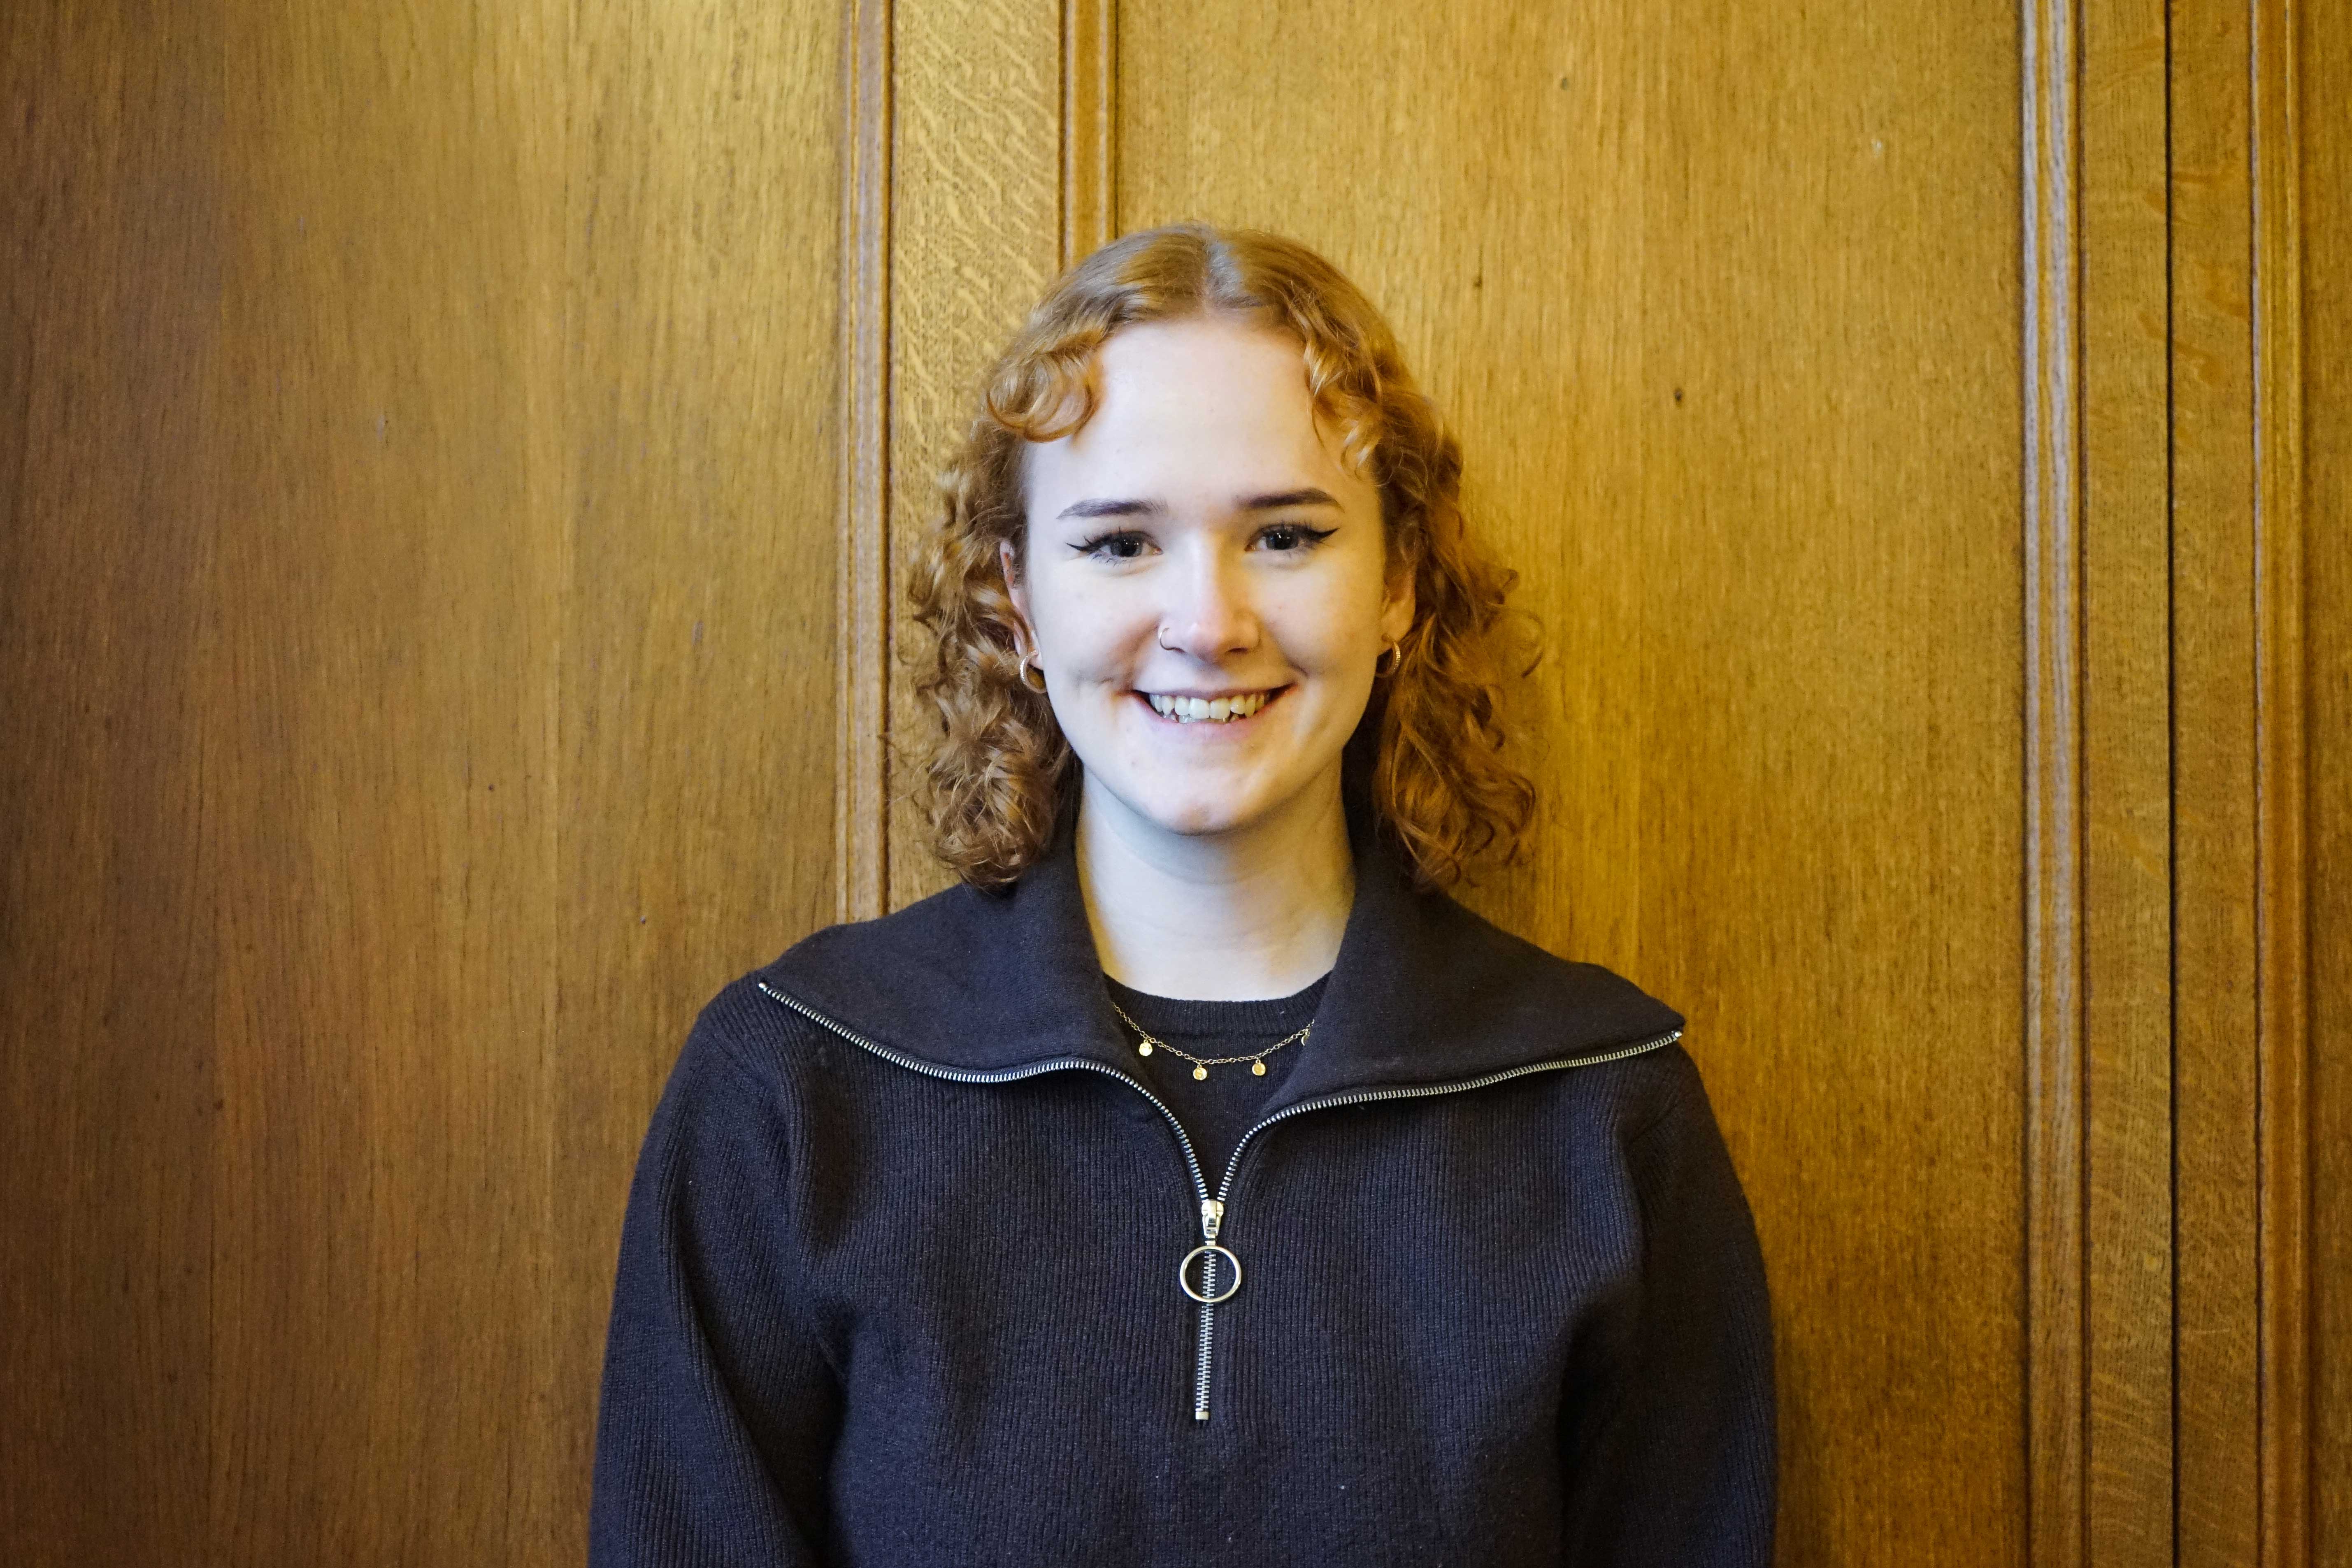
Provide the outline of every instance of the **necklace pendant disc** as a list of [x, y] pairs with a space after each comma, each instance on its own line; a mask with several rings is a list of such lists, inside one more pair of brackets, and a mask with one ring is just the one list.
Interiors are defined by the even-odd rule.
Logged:
[[1147, 1058], [1152, 1054], [1152, 1045], [1148, 1041], [1139, 1043], [1138, 1049], [1139, 1055]]
[[1194, 1079], [1199, 1080], [1205, 1079], [1208, 1076], [1207, 1068], [1203, 1066], [1195, 1066], [1192, 1075]]
[[1255, 1060], [1252, 1065], [1252, 1071], [1255, 1076], [1265, 1076], [1266, 1070], [1263, 1060]]

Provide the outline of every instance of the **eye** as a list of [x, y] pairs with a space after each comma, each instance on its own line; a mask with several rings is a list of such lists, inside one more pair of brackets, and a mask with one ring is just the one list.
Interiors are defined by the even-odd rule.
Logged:
[[1313, 548], [1330, 537], [1335, 530], [1316, 528], [1301, 522], [1277, 522], [1268, 526], [1258, 534], [1257, 542], [1271, 552], [1288, 553], [1301, 553]]
[[1107, 561], [1130, 561], [1140, 557], [1150, 547], [1150, 542], [1144, 534], [1133, 530], [1121, 530], [1106, 532], [1083, 541], [1072, 548], [1081, 555]]

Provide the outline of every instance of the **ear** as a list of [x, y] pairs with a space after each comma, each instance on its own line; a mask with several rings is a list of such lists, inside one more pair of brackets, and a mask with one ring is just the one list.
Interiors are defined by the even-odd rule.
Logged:
[[1384, 595], [1379, 625], [1383, 644], [1400, 643], [1412, 625], [1416, 604], [1412, 571], [1407, 570], [1397, 574], [1388, 584]]
[[1001, 571], [1015, 612], [1017, 625], [1015, 633], [1016, 655], [1025, 659], [1034, 648], [1035, 639], [1030, 621], [1027, 590], [1020, 570], [1019, 557], [1012, 542], [1001, 540], [999, 547]]

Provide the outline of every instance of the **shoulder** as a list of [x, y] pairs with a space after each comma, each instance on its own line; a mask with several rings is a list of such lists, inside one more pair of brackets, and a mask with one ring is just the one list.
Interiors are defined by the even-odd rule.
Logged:
[[1623, 1063], [1624, 1137], [1629, 1145], [1645, 1145], [1688, 1137], [1700, 1124], [1713, 1128], [1713, 1114], [1700, 1068], [1680, 1039]]
[[958, 884], [878, 918], [826, 925], [793, 942], [779, 956], [728, 983], [703, 1007], [688, 1037], [680, 1065], [712, 1077], [731, 1071], [771, 1085], [786, 1078], [792, 1063], [846, 1037], [899, 1045], [922, 1039], [973, 992], [975, 975], [986, 973], [1006, 949], [1012, 898]]
[[776, 957], [728, 983], [704, 1005], [688, 1037], [689, 1053], [731, 1057], [744, 1070], [761, 1076], [772, 1075], [782, 1054], [832, 1035], [819, 1018], [890, 1035], [892, 1017], [908, 999], [954, 986], [987, 937], [992, 895], [961, 884], [878, 918], [830, 924], [798, 939]]
[[1565, 1059], [1575, 1063], [1573, 1097], [1596, 1115], [1620, 1144], [1678, 1137], [1697, 1122], [1713, 1123], [1698, 1066], [1684, 1045], [1685, 1016], [1629, 978], [1602, 964], [1565, 957], [1495, 923], [1446, 895], [1423, 900], [1423, 928], [1416, 945], [1425, 953], [1423, 984], [1438, 1003], [1426, 1016], [1432, 1028], [1449, 1019], [1458, 1036], [1475, 1036], [1473, 1053], [1500, 1052], [1506, 1059]]
[[1398, 882], [1367, 881], [1332, 980], [1333, 1035], [1346, 1035], [1350, 1054], [1368, 1078], [1389, 1082], [1438, 1082], [1519, 1069], [1575, 1065], [1582, 1077], [1614, 1083], [1644, 1078], [1646, 1068], [1625, 1064], [1671, 1046], [1685, 1022], [1678, 1012], [1610, 969], [1560, 956], [1502, 928], [1444, 893], [1412, 891]]
[[664, 1092], [661, 1114], [688, 1114], [701, 1107], [726, 1105], [754, 1114], [774, 1109], [786, 1086], [787, 1065], [807, 1025], [793, 1018], [760, 989], [760, 971], [752, 971], [727, 984], [701, 1007], [673, 1062]]

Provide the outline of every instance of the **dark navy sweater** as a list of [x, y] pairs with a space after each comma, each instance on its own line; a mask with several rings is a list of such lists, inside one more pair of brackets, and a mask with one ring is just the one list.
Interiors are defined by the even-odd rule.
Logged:
[[1151, 1036], [1193, 1057], [1213, 1059], [1265, 1052], [1264, 1076], [1251, 1073], [1248, 1063], [1231, 1063], [1210, 1069], [1207, 1079], [1192, 1079], [1192, 1063], [1166, 1049], [1130, 1058], [1126, 1065], [1167, 1103], [1186, 1130], [1204, 1167], [1221, 1170], [1242, 1137], [1275, 1101], [1294, 1066], [1312, 1050], [1310, 1041], [1282, 1045], [1299, 1026], [1310, 1025], [1328, 977], [1286, 998], [1247, 1001], [1207, 1001], [1171, 998], [1140, 993], [1105, 978], [1115, 1005]]
[[1439, 895], [1415, 893], [1387, 850], [1360, 842], [1357, 899], [1308, 1038], [1227, 1161], [1203, 1161], [1109, 1007], [1066, 843], [1006, 895], [958, 888], [882, 920], [824, 930], [720, 994], [696, 1025], [646, 1138], [625, 1224], [597, 1433], [590, 1561], [600, 1568], [660, 1564], [1382, 1565], [1760, 1568], [1771, 1558], [1775, 1436], [1768, 1300], [1750, 1217], [1673, 1012], [1610, 973], [1549, 956]]

